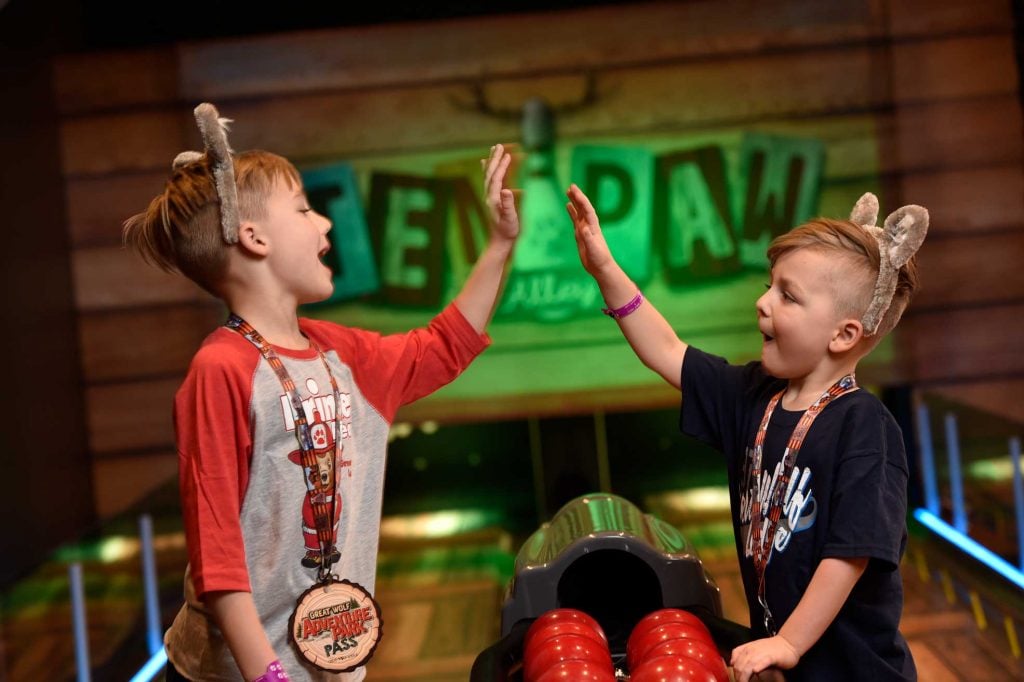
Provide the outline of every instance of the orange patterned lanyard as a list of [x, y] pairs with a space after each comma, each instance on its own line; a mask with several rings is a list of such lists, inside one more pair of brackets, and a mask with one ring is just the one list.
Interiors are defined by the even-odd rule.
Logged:
[[[295, 433], [300, 449], [308, 496], [313, 510], [321, 556], [318, 580], [323, 581], [329, 576], [331, 562], [329, 557], [335, 542], [334, 524], [337, 489], [330, 497], [329, 503], [316, 491], [310, 471], [316, 470], [317, 464], [314, 446], [305, 412], [294, 383], [280, 359], [265, 339], [247, 321], [232, 313], [225, 325], [240, 334], [257, 348], [277, 375], [291, 404], [295, 426]], [[308, 339], [320, 358], [332, 386], [335, 409], [334, 428], [335, 448], [341, 450], [340, 411], [340, 391], [323, 351], [312, 339]], [[336, 487], [335, 471], [337, 454], [330, 458], [331, 474], [330, 478]]]
[[753, 561], [758, 580], [758, 600], [764, 612], [764, 623], [767, 633], [773, 637], [776, 633], [775, 624], [765, 596], [765, 572], [771, 555], [774, 538], [784, 505], [784, 494], [787, 489], [797, 456], [811, 424], [831, 401], [858, 388], [854, 375], [848, 374], [840, 379], [826, 391], [804, 412], [789, 439], [782, 460], [783, 467], [776, 485], [765, 494], [767, 509], [762, 521], [762, 470], [763, 446], [770, 418], [785, 392], [780, 390], [768, 403], [755, 438], [751, 475], [754, 488], [750, 521], [752, 538]]

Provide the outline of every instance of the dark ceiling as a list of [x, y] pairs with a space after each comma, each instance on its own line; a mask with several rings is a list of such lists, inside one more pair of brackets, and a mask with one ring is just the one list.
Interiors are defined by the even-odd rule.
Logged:
[[174, 42], [333, 27], [444, 19], [460, 17], [544, 11], [596, 5], [621, 5], [630, 3], [590, 0], [535, 0], [479, 2], [448, 0], [422, 0], [418, 2], [367, 0], [356, 2], [352, 0], [267, 2], [228, 0], [136, 0], [132, 2], [113, 0], [10, 0], [6, 4], [0, 0], [0, 24], [26, 12], [44, 11], [51, 25], [44, 27], [60, 42], [62, 51], [88, 51], [135, 47]]

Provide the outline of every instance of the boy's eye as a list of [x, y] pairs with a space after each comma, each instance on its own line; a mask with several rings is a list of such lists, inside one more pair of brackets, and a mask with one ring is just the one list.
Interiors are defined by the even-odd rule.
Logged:
[[766, 290], [770, 290], [771, 288], [771, 283], [767, 282], [764, 285]]
[[307, 207], [305, 208], [303, 208], [299, 209], [300, 212], [306, 214], [310, 213], [312, 210], [311, 208]]
[[784, 291], [783, 294], [784, 299], [789, 301], [791, 302], [795, 302], [795, 300], [789, 293]]

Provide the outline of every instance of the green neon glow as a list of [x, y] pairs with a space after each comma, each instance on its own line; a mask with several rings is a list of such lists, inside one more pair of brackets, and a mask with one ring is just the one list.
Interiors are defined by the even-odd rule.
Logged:
[[[604, 405], [616, 406], [619, 393], [647, 405], [667, 405], [677, 400], [659, 379], [637, 361], [614, 324], [599, 312], [604, 303], [596, 286], [580, 265], [564, 203], [564, 189], [570, 180], [579, 183], [597, 204], [610, 244], [627, 271], [684, 340], [740, 363], [758, 358], [760, 349], [753, 306], [765, 283], [764, 248], [771, 236], [821, 211], [827, 215], [845, 215], [861, 192], [875, 188], [878, 161], [869, 143], [875, 131], [858, 120], [818, 126], [850, 170], [829, 166], [834, 180], [825, 177], [825, 149], [821, 140], [729, 130], [691, 135], [602, 139], [598, 145], [563, 143], [526, 152], [511, 185], [523, 189], [519, 204], [524, 229], [498, 310], [489, 329], [493, 345], [457, 380], [419, 403], [479, 405], [494, 409], [504, 398], [565, 395], [566, 404], [599, 396]], [[390, 333], [425, 325], [440, 306], [456, 295], [486, 242], [486, 222], [478, 149], [413, 156], [376, 157], [349, 161], [364, 197], [376, 174], [383, 172], [449, 183], [447, 192], [432, 191], [431, 197], [448, 203], [430, 208], [443, 217], [442, 257], [447, 269], [435, 307], [423, 307], [424, 297], [393, 306], [386, 295], [319, 306], [315, 316]], [[371, 225], [388, 226], [389, 238], [374, 243], [375, 249], [402, 251], [423, 243], [420, 226], [390, 216]], [[415, 286], [426, 276], [395, 254], [374, 253], [384, 278]], [[425, 198], [392, 198], [381, 212], [425, 210]], [[864, 361], [865, 369], [893, 358], [893, 345], [887, 342]], [[857, 140], [856, 146], [835, 140]]]

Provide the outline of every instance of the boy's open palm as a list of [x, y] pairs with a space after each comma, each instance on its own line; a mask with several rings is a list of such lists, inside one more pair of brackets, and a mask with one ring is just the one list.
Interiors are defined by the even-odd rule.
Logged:
[[501, 144], [496, 144], [491, 150], [489, 158], [482, 161], [484, 168], [484, 192], [489, 214], [493, 236], [513, 241], [518, 236], [520, 229], [513, 190], [505, 186], [508, 170], [512, 161], [512, 154]]
[[581, 262], [586, 271], [594, 277], [607, 266], [614, 262], [609, 248], [605, 240], [595, 211], [589, 199], [576, 184], [572, 184], [567, 191], [569, 201], [566, 206], [568, 212], [573, 222], [575, 237]]

